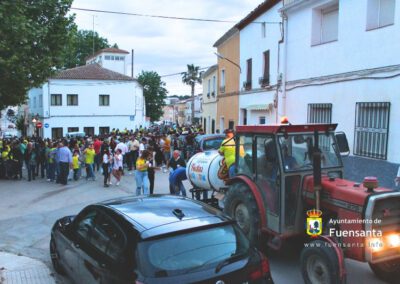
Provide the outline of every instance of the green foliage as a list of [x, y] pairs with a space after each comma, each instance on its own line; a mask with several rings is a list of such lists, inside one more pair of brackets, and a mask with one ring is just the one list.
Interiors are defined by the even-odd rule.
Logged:
[[[63, 66], [65, 68], [73, 68], [79, 66], [85, 65], [86, 61], [86, 58], [99, 50], [111, 47], [107, 39], [99, 36], [97, 32], [90, 31], [86, 30], [81, 30], [77, 31], [77, 27], [73, 26], [68, 32], [69, 34], [69, 41], [65, 46], [63, 52], [64, 63]], [[117, 44], [114, 44], [113, 47], [118, 48]]]
[[16, 121], [15, 124], [16, 124], [16, 128], [20, 131], [23, 132], [25, 128], [25, 117], [23, 116], [19, 116]]
[[194, 123], [194, 113], [195, 115], [194, 108], [194, 100], [195, 86], [197, 83], [201, 84], [202, 82], [202, 76], [203, 72], [200, 72], [200, 67], [198, 66], [194, 66], [194, 64], [188, 64], [187, 66], [188, 70], [185, 72], [181, 73], [182, 75], [182, 82], [187, 85], [191, 86], [191, 98], [192, 96], [191, 107], [192, 111], [191, 112], [191, 119], [193, 125]]
[[25, 102], [27, 90], [40, 85], [50, 76], [55, 69], [63, 65], [62, 55], [64, 47], [68, 41], [69, 31], [73, 25], [73, 17], [66, 17], [73, 0], [19, 0], [9, 1], [0, 1], [0, 110], [9, 105], [17, 105]]
[[168, 92], [165, 87], [166, 84], [161, 79], [157, 72], [151, 71], [143, 71], [139, 74], [138, 79], [139, 83], [143, 86], [143, 91], [146, 103], [146, 116], [150, 117], [151, 121], [158, 121], [163, 114], [163, 110], [162, 108], [165, 104], [164, 100], [166, 97]]

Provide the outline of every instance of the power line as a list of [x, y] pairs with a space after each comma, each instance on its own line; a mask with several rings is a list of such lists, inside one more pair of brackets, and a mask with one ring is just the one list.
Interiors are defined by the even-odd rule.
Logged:
[[[186, 17], [164, 16], [158, 15], [154, 15], [135, 13], [122, 12], [116, 11], [104, 10], [90, 9], [74, 7], [71, 7], [72, 10], [76, 10], [92, 12], [101, 13], [113, 14], [124, 15], [132, 16], [149, 17], [153, 18], [170, 19], [175, 20], [196, 21], [207, 22], [228, 23], [237, 23], [237, 21], [222, 20], [212, 19], [192, 18]], [[260, 22], [254, 21], [251, 23], [262, 24], [280, 24], [280, 22]]]
[[[170, 74], [160, 75], [160, 77], [167, 77], [181, 75], [187, 71], [182, 71], [184, 72], [174, 73]], [[212, 66], [207, 66], [209, 67], [204, 67], [198, 69], [200, 70], [204, 70], [209, 68]]]

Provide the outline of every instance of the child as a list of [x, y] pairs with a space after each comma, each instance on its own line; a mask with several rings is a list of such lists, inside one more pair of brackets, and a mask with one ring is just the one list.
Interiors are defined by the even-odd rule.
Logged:
[[73, 167], [73, 173], [74, 171], [73, 177], [76, 182], [79, 178], [80, 163], [79, 158], [79, 152], [78, 150], [74, 150], [72, 161]]

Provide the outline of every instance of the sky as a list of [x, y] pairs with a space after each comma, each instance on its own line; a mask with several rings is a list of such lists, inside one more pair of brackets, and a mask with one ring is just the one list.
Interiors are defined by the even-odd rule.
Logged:
[[[74, 0], [71, 8], [79, 8], [143, 14], [192, 18], [213, 19], [235, 21], [231, 23], [224, 23], [172, 20], [166, 19], [99, 13], [72, 9], [71, 12], [76, 14], [75, 21], [79, 29], [90, 30], [94, 29], [100, 36], [106, 38], [112, 46], [115, 42], [120, 49], [128, 51], [134, 50], [134, 77], [142, 71], [156, 71], [160, 76], [184, 72], [187, 68], [187, 63], [202, 67], [208, 67], [217, 63], [216, 50], [212, 45], [236, 23], [242, 19], [263, 1], [259, 0], [111, 0]], [[190, 87], [182, 83], [181, 75], [175, 76], [166, 76], [162, 78], [170, 95], [190, 95]], [[202, 93], [202, 86], [196, 86], [196, 94]], [[130, 75], [131, 66], [129, 57], [128, 75]]]

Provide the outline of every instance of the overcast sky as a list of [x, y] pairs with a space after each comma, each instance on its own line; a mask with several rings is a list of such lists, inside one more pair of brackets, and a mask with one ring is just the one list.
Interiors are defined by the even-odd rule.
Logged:
[[[101, 36], [107, 38], [110, 44], [116, 43], [122, 49], [129, 51], [134, 50], [135, 57], [134, 62], [134, 72], [136, 77], [142, 70], [149, 71], [155, 71], [160, 75], [179, 73], [187, 70], [186, 64], [192, 64], [202, 67], [210, 66], [217, 63], [217, 58], [213, 53], [217, 50], [212, 46], [222, 35], [232, 27], [234, 23], [199, 22], [109, 14], [72, 10], [76, 15], [75, 21], [80, 29], [92, 30], [94, 17], [94, 29]], [[239, 21], [263, 1], [259, 0], [111, 0], [74, 0], [72, 7], [133, 13], [192, 18], [197, 18]], [[162, 77], [170, 95], [190, 95], [190, 87], [181, 83], [181, 76]], [[201, 87], [196, 87], [196, 94], [202, 91]]]

